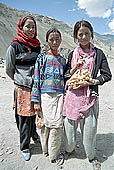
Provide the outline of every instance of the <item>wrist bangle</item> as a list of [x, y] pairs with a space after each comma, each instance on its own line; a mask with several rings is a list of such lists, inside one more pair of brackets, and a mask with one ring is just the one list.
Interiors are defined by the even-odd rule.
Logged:
[[95, 80], [93, 81], [93, 85], [96, 85], [97, 84]]

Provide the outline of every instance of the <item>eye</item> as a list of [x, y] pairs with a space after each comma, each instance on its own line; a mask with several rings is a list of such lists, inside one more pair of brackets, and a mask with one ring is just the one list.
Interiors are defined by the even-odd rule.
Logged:
[[35, 29], [35, 26], [32, 26], [32, 29]]
[[54, 40], [58, 42], [60, 39], [58, 38]]
[[84, 35], [81, 33], [78, 35], [81, 37]]
[[25, 26], [27, 27], [25, 28], [30, 29], [30, 26], [28, 25]]
[[86, 32], [85, 35], [88, 35], [90, 33]]
[[26, 25], [26, 28], [30, 30], [31, 29], [35, 29], [35, 26]]
[[55, 40], [53, 39], [48, 39], [52, 42]]

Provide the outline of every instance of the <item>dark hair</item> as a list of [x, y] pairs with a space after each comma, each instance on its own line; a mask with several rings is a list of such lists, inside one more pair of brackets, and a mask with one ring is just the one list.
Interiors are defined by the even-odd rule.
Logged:
[[86, 20], [82, 20], [77, 22], [76, 22], [74, 26], [74, 33], [73, 31], [74, 40], [74, 42], [76, 38], [77, 40], [77, 35], [78, 31], [81, 26], [88, 27], [90, 29], [92, 36], [91, 34], [93, 40], [93, 28], [91, 24], [87, 21]]
[[30, 19], [34, 21], [36, 27], [36, 22], [32, 16], [26, 16], [23, 20], [21, 24], [21, 27], [22, 29], [27, 19]]
[[58, 29], [54, 28], [51, 28], [47, 31], [46, 36], [46, 42], [48, 42], [48, 38], [51, 32], [52, 33], [58, 33], [60, 35], [60, 39], [61, 37], [62, 39], [60, 31]]

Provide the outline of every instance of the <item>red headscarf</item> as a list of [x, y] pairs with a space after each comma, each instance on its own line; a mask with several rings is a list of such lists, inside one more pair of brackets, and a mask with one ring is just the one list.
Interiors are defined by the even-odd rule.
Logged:
[[[36, 22], [32, 16], [23, 16], [19, 21], [17, 25], [17, 35], [19, 35], [15, 37], [14, 36], [13, 41], [17, 41], [21, 42], [27, 46], [28, 47], [32, 46], [33, 47], [40, 47], [40, 43], [38, 39], [36, 38], [37, 36], [37, 31]], [[23, 32], [20, 28], [22, 24], [22, 23], [25, 18], [32, 19], [35, 23], [35, 33], [34, 38], [31, 38], [25, 34]]]

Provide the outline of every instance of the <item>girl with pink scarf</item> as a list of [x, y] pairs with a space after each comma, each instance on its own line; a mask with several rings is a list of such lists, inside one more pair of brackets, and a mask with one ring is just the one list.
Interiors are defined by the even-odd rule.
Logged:
[[[101, 164], [96, 157], [95, 148], [96, 139], [97, 125], [99, 111], [98, 90], [98, 85], [102, 85], [106, 82], [110, 80], [112, 76], [109, 68], [107, 60], [104, 54], [101, 49], [96, 48], [91, 42], [92, 37], [93, 39], [93, 29], [91, 25], [88, 21], [83, 20], [77, 22], [74, 27], [74, 40], [78, 40], [78, 45], [73, 52], [70, 53], [68, 57], [68, 61], [65, 74], [66, 84], [68, 86], [65, 97], [63, 111], [63, 116], [65, 117], [64, 122], [64, 131], [65, 129], [64, 141], [65, 145], [66, 153], [71, 153], [75, 150], [76, 140], [76, 133], [78, 126], [78, 124], [80, 124], [83, 140], [83, 142], [85, 149], [86, 154], [89, 160], [92, 164], [93, 165], [93, 169], [97, 169], [98, 170], [101, 168]], [[91, 81], [79, 81], [78, 84], [77, 88], [74, 89], [72, 86], [69, 86], [69, 80], [68, 80], [71, 76], [71, 78], [76, 74], [80, 74], [82, 70], [87, 69], [91, 76]], [[100, 75], [98, 75], [99, 70], [100, 71]]]

